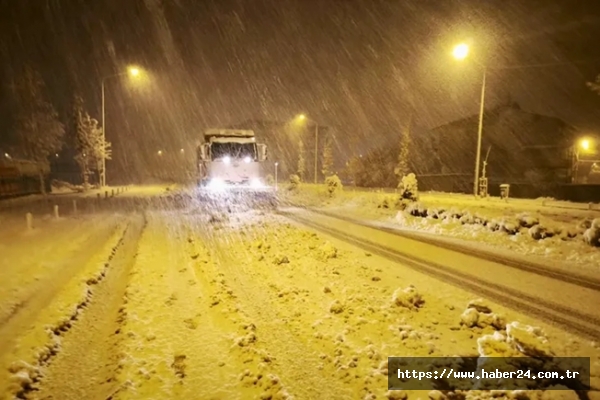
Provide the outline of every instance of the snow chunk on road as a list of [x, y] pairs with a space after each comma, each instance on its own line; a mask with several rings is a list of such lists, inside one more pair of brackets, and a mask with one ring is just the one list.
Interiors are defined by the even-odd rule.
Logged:
[[319, 255], [321, 259], [325, 261], [332, 258], [336, 258], [338, 254], [338, 250], [331, 243], [327, 242], [325, 242], [319, 249]]
[[516, 357], [522, 355], [508, 343], [506, 336], [497, 331], [490, 335], [484, 335], [477, 340], [477, 346], [478, 352], [481, 357]]
[[478, 352], [481, 357], [518, 357], [523, 355], [531, 357], [552, 357], [554, 354], [547, 339], [540, 328], [527, 325], [514, 321], [506, 326], [506, 336], [498, 331], [491, 335], [486, 335], [481, 337], [477, 340]]
[[389, 390], [385, 395], [385, 397], [389, 400], [404, 400], [408, 397], [406, 393], [402, 390]]
[[461, 316], [461, 325], [463, 325], [469, 328], [471, 328], [477, 326], [479, 315], [478, 311], [474, 308], [467, 308], [463, 313]]
[[329, 308], [330, 312], [335, 314], [339, 314], [343, 312], [345, 308], [344, 304], [339, 301], [340, 300], [335, 300], [330, 306]]
[[488, 326], [492, 326], [496, 329], [501, 330], [505, 329], [506, 321], [502, 316], [492, 312], [492, 309], [485, 303], [483, 299], [477, 299], [469, 302], [466, 309], [461, 316], [461, 324], [469, 328], [477, 327], [484, 328]]
[[533, 357], [551, 357], [553, 354], [548, 341], [544, 334], [540, 328], [522, 324], [516, 321], [511, 323], [506, 326], [508, 343], [513, 345], [524, 354]]
[[402, 289], [398, 288], [393, 294], [392, 299], [393, 303], [397, 306], [412, 309], [417, 309], [421, 307], [424, 303], [421, 294], [417, 292], [416, 288], [411, 285], [409, 287]]
[[481, 298], [470, 301], [467, 306], [468, 309], [474, 309], [478, 311], [479, 312], [486, 313], [490, 313], [492, 312], [491, 308], [487, 305], [483, 299], [482, 300]]

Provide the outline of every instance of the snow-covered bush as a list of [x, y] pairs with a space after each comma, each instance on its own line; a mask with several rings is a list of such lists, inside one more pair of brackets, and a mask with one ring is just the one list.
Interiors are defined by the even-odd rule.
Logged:
[[399, 196], [398, 203], [399, 201], [399, 205], [403, 210], [409, 203], [418, 201], [418, 184], [416, 176], [414, 173], [410, 173], [402, 178], [398, 186]]
[[325, 179], [325, 183], [327, 187], [327, 190], [330, 196], [334, 196], [337, 192], [341, 191], [343, 187], [342, 183], [338, 176], [334, 174], [334, 175], [330, 176]]
[[299, 175], [293, 174], [291, 175], [290, 175], [288, 188], [289, 190], [293, 190], [297, 189], [301, 182]]
[[427, 215], [427, 210], [425, 206], [420, 203], [416, 202], [412, 202], [407, 204], [405, 209], [403, 210], [407, 213], [412, 216], [419, 217], [426, 217]]
[[589, 228], [584, 232], [583, 237], [584, 240], [588, 245], [596, 247], [600, 247], [600, 218], [595, 218], [591, 223]]

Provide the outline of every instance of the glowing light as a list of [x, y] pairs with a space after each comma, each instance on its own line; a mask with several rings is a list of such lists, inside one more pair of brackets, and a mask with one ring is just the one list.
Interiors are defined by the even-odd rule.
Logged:
[[580, 146], [582, 150], [589, 151], [591, 144], [589, 139], [582, 139], [580, 143]]
[[255, 189], [261, 188], [265, 187], [264, 186], [260, 179], [256, 178], [255, 178], [251, 180], [250, 184], [252, 188], [257, 188]]
[[162, 156], [163, 152], [164, 151], [160, 150], [156, 153], [160, 156]]
[[246, 163], [250, 163], [252, 161], [250, 156], [246, 156], [244, 159], [245, 164]]
[[138, 76], [140, 73], [140, 69], [136, 67], [130, 67], [129, 70], [129, 74], [134, 77]]
[[463, 43], [456, 45], [453, 50], [453, 54], [454, 58], [458, 60], [462, 60], [466, 58], [468, 55], [470, 50], [468, 45], [464, 43]]
[[230, 164], [231, 160], [230, 156], [226, 156], [224, 157], [223, 157], [222, 161], [226, 164]]

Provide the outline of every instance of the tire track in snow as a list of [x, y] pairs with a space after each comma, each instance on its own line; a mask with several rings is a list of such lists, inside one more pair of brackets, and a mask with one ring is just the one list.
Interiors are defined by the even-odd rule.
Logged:
[[[100, 229], [89, 229], [93, 222], [79, 223], [75, 226], [62, 224], [69, 221], [52, 221], [53, 226], [20, 238], [14, 241], [11, 247], [3, 254], [3, 258], [0, 264], [0, 281], [2, 285], [0, 292], [0, 304], [4, 304], [4, 311], [0, 310], [0, 329], [10, 322], [18, 313], [27, 309], [27, 304], [36, 302], [36, 298], [48, 293], [50, 288], [57, 288], [53, 284], [58, 275], [64, 276], [75, 267], [81, 264], [86, 257], [106, 241], [113, 232], [117, 224], [114, 219], [100, 222]], [[37, 304], [45, 304], [47, 300], [37, 302]], [[40, 307], [30, 307], [29, 312]], [[3, 347], [0, 343], [0, 354]], [[5, 306], [13, 303], [12, 307]]]
[[516, 310], [523, 310], [546, 321], [560, 326], [564, 329], [589, 338], [596, 339], [600, 338], [600, 319], [588, 314], [583, 314], [576, 310], [557, 304], [547, 302], [540, 298], [530, 296], [520, 291], [504, 286], [498, 285], [458, 271], [454, 269], [422, 259], [386, 246], [381, 245], [356, 236], [336, 229], [291, 213], [281, 213], [291, 220], [325, 233], [344, 241], [407, 266], [416, 270], [475, 293], [489, 298]]
[[352, 224], [378, 230], [399, 237], [405, 238], [436, 246], [471, 256], [490, 261], [520, 270], [555, 279], [600, 292], [600, 280], [571, 271], [567, 273], [532, 262], [521, 259], [516, 259], [499, 255], [491, 252], [436, 239], [436, 238], [422, 234], [399, 230], [388, 227], [325, 211], [306, 207], [305, 209], [313, 213], [351, 223]]
[[242, 250], [244, 247], [236, 228], [231, 230], [207, 231], [203, 232], [204, 239], [210, 248], [219, 268], [224, 274], [239, 299], [240, 306], [256, 329], [257, 347], [262, 347], [273, 363], [270, 369], [278, 374], [284, 387], [289, 389], [290, 395], [300, 399], [321, 398], [348, 398], [352, 389], [345, 385], [341, 379], [332, 379], [333, 370], [322, 368], [322, 359], [312, 344], [312, 335], [311, 328], [307, 326], [303, 329], [293, 323], [297, 316], [278, 296], [271, 285], [278, 280], [275, 276], [262, 273], [253, 268], [272, 268], [268, 263], [258, 263]]
[[104, 270], [101, 281], [93, 285], [91, 300], [77, 322], [65, 333], [61, 334], [62, 340], [61, 349], [44, 373], [36, 397], [44, 399], [58, 398], [75, 399], [106, 399], [116, 386], [115, 376], [119, 363], [119, 348], [122, 317], [121, 312], [130, 269], [135, 259], [139, 239], [145, 227], [143, 217], [135, 216], [123, 236], [122, 240]]
[[232, 295], [218, 281], [218, 272], [201, 244], [193, 242], [197, 239], [187, 236], [188, 231], [180, 221], [174, 219], [167, 213], [153, 213], [149, 220], [149, 226], [140, 243], [139, 256], [132, 273], [131, 284], [127, 291], [127, 318], [123, 331], [126, 338], [123, 342], [123, 369], [119, 375], [121, 388], [112, 399], [178, 398], [235, 399], [255, 398], [258, 393], [254, 388], [241, 387], [240, 376], [248, 366], [244, 364], [235, 345], [235, 338], [241, 335], [239, 322], [230, 312], [234, 308]]
[[105, 243], [102, 252], [92, 255], [76, 279], [71, 279], [56, 296], [55, 300], [40, 311], [39, 316], [35, 321], [30, 321], [30, 328], [21, 336], [13, 338], [16, 344], [12, 352], [5, 354], [1, 361], [1, 365], [6, 367], [10, 375], [6, 377], [0, 376], [0, 387], [4, 393], [10, 393], [16, 398], [25, 399], [35, 397], [46, 369], [56, 358], [62, 349], [61, 345], [64, 334], [71, 330], [76, 321], [80, 320], [82, 315], [90, 303], [95, 287], [104, 280], [111, 262], [122, 243], [128, 226], [118, 230], [111, 236], [112, 240]]
[[61, 290], [69, 280], [73, 278], [83, 266], [105, 247], [107, 242], [122, 228], [115, 223], [109, 223], [98, 232], [84, 235], [82, 241], [76, 241], [71, 245], [67, 247], [66, 252], [61, 251], [60, 254], [70, 254], [71, 257], [61, 262], [43, 279], [28, 287], [21, 292], [26, 296], [11, 301], [17, 305], [9, 315], [5, 316], [0, 327], [0, 358], [9, 351], [15, 338], [21, 333], [52, 300]]

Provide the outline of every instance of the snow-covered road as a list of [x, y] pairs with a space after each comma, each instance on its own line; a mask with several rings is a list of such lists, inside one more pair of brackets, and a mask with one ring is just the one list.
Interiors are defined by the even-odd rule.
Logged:
[[[564, 330], [565, 323], [533, 311], [536, 307], [594, 332], [600, 314], [592, 305], [600, 303], [596, 290], [462, 255], [363, 226], [299, 210], [288, 210], [296, 220], [270, 211], [204, 212], [195, 207], [163, 207], [169, 200], [162, 199], [143, 212], [135, 212], [143, 202], [114, 214], [120, 203], [100, 209], [41, 223], [33, 233], [14, 228], [11, 234], [2, 234], [3, 254], [0, 287], [2, 309], [0, 325], [0, 399], [48, 399], [344, 399], [427, 398], [422, 392], [387, 393], [387, 356], [501, 355], [512, 344], [493, 344], [509, 325], [528, 341], [528, 347], [558, 355], [592, 357], [592, 387], [600, 389], [600, 351], [596, 342]], [[489, 298], [480, 301], [468, 285], [461, 287], [453, 281], [467, 275], [489, 289]], [[425, 267], [437, 264], [452, 269], [433, 276], [415, 267], [414, 259], [389, 256], [400, 254], [418, 256]], [[547, 339], [512, 321], [543, 328]], [[489, 398], [490, 393], [468, 392], [466, 398]], [[511, 355], [528, 353], [519, 349], [511, 347]], [[530, 392], [529, 398], [541, 398], [542, 392]], [[371, 242], [380, 247], [369, 250], [363, 248]], [[513, 296], [517, 303], [497, 301]], [[514, 308], [529, 301], [531, 308]], [[298, 216], [313, 227], [300, 225]], [[572, 397], [575, 392], [553, 392]]]
[[330, 234], [366, 249], [408, 264], [437, 278], [499, 301], [518, 309], [529, 312], [577, 333], [587, 335], [594, 340], [600, 339], [600, 287], [600, 281], [585, 277], [575, 280], [569, 272], [547, 269], [540, 265], [537, 271], [521, 269], [517, 263], [512, 267], [501, 263], [488, 260], [470, 254], [436, 246], [434, 240], [428, 243], [397, 235], [390, 231], [352, 223], [346, 218], [312, 212], [304, 209], [288, 209], [281, 212], [306, 225]]

